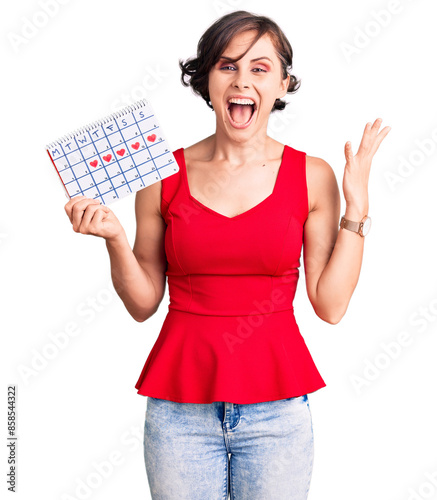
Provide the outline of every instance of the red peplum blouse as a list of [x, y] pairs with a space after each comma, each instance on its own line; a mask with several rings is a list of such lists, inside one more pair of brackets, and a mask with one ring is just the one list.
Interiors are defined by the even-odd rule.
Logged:
[[318, 390], [326, 385], [315, 364], [296, 323], [293, 304], [298, 279], [303, 236], [303, 227], [308, 215], [308, 199], [306, 179], [306, 154], [285, 145], [274, 189], [271, 195], [252, 208], [234, 217], [227, 217], [205, 206], [190, 194], [183, 147], [173, 152], [179, 167], [178, 172], [162, 180], [161, 212], [166, 223], [165, 246], [170, 304], [159, 335], [148, 356], [135, 387], [140, 395], [186, 403], [209, 403], [223, 401], [243, 404], [269, 401], [299, 396]]

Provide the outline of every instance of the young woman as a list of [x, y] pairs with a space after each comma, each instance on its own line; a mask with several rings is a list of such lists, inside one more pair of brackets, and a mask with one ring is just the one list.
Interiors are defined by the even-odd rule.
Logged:
[[282, 97], [297, 90], [300, 83], [291, 73], [293, 49], [274, 20], [239, 10], [216, 20], [199, 39], [197, 57], [180, 64], [183, 84], [191, 86], [215, 112], [216, 133], [187, 148], [173, 151], [180, 171], [136, 193], [137, 233], [133, 251], [119, 222], [109, 208], [84, 197], [75, 197], [64, 206], [76, 232], [104, 237], [109, 254], [114, 287], [134, 320], [142, 322], [153, 316], [162, 300], [168, 276], [170, 306], [159, 336], [148, 357], [136, 386], [139, 394], [148, 396], [144, 440], [146, 470], [153, 499], [227, 499], [279, 499], [306, 500], [313, 467], [313, 432], [308, 394], [325, 386], [295, 322], [292, 305], [298, 278], [302, 245], [308, 297], [317, 315], [326, 322], [337, 324], [346, 311], [360, 273], [365, 235], [368, 230], [368, 177], [373, 156], [391, 127], [380, 130], [381, 119], [366, 125], [358, 151], [354, 156], [349, 141], [345, 146], [346, 163], [343, 180], [346, 209], [339, 228], [340, 196], [334, 173], [328, 162], [280, 143], [267, 135], [269, 115], [286, 107]]

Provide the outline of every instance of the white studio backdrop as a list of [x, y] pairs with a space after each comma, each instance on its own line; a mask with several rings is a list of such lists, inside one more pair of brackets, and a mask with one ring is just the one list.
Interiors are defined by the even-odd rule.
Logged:
[[[227, 0], [147, 2], [143, 1], [28, 0], [2, 5], [2, 146], [0, 212], [2, 423], [2, 498], [7, 489], [7, 386], [17, 385], [16, 499], [150, 499], [143, 458], [142, 441], [146, 398], [137, 394], [134, 386], [167, 312], [168, 291], [157, 313], [143, 324], [132, 320], [112, 287], [108, 257], [103, 239], [74, 233], [63, 208], [67, 201], [44, 147], [47, 143], [141, 98], [150, 99], [173, 150], [190, 145], [215, 132], [214, 113], [180, 81], [179, 60], [194, 56], [200, 36], [213, 21], [226, 12], [241, 9], [272, 17], [287, 34], [294, 51], [294, 73], [303, 81], [297, 93], [288, 97], [289, 107], [271, 117], [268, 133], [277, 140], [325, 160], [334, 168], [342, 195], [345, 142], [350, 139], [355, 153], [366, 123], [381, 117], [392, 129], [374, 158], [370, 179], [370, 214], [374, 223], [366, 241], [361, 277], [345, 317], [336, 325], [329, 325], [315, 316], [305, 291], [303, 268], [294, 305], [299, 328], [328, 387], [309, 395], [315, 436], [315, 458], [309, 500], [410, 500], [437, 498], [437, 407], [435, 403], [437, 310], [435, 213], [436, 205], [437, 112], [435, 59], [437, 6], [434, 0], [375, 0], [354, 3], [344, 0], [301, 2]], [[111, 207], [124, 226], [132, 246], [135, 238], [134, 196], [117, 201]]]

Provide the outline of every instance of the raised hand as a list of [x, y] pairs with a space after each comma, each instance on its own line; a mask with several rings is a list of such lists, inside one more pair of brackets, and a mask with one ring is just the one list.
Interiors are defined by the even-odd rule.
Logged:
[[383, 119], [377, 118], [373, 124], [369, 122], [366, 124], [362, 139], [357, 152], [354, 156], [350, 140], [345, 144], [345, 151], [346, 163], [343, 180], [343, 191], [347, 207], [358, 214], [367, 215], [368, 209], [368, 182], [372, 160], [382, 141], [391, 129], [388, 125], [378, 133]]

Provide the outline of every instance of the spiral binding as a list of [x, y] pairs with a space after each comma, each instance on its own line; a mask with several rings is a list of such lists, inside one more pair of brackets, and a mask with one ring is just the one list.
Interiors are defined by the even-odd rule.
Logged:
[[115, 112], [100, 119], [90, 123], [74, 131], [63, 136], [57, 140], [47, 144], [46, 149], [49, 149], [66, 142], [72, 139], [76, 136], [96, 128], [101, 125], [103, 126], [107, 123], [112, 122], [115, 118], [119, 118], [135, 110], [150, 104], [147, 99], [142, 99]]

